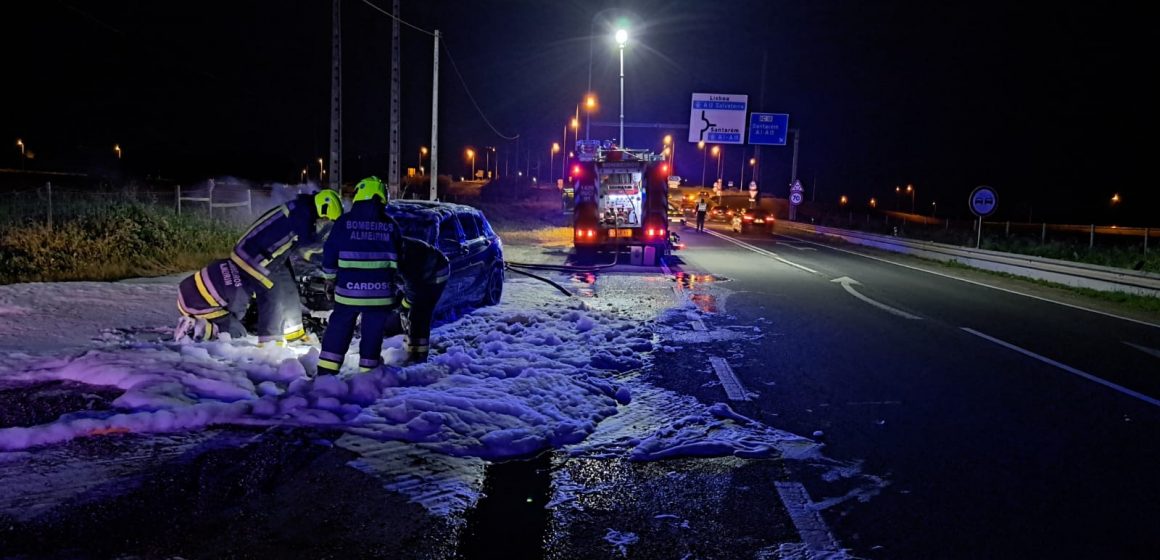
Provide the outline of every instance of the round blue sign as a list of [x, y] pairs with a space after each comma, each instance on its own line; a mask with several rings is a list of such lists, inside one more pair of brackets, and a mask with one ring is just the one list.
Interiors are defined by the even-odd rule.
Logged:
[[972, 191], [969, 198], [969, 207], [976, 216], [983, 217], [993, 214], [997, 207], [997, 194], [990, 186], [979, 186]]

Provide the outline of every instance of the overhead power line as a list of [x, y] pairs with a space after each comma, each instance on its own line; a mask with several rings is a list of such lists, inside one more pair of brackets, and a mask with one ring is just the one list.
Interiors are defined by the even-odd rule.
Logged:
[[[466, 81], [460, 72], [457, 65], [451, 55], [443, 36], [440, 36], [440, 41], [454, 70], [470, 100], [484, 122], [496, 135], [505, 140], [515, 140], [519, 138], [519, 135], [509, 136], [502, 133], [492, 124], [476, 101]], [[368, 0], [361, 0], [364, 4], [385, 15], [415, 30], [430, 36], [435, 36], [434, 31], [428, 31], [408, 22], [389, 12], [377, 6]]]
[[362, 0], [363, 3], [377, 11], [415, 30], [430, 36], [434, 36], [434, 31], [428, 31], [408, 22], [389, 12], [377, 6], [368, 0]]

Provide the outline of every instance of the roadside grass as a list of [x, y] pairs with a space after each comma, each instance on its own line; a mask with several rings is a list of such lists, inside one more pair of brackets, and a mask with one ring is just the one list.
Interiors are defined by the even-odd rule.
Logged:
[[1089, 264], [1156, 273], [1160, 273], [1160, 252], [1154, 251], [1145, 254], [1140, 246], [1110, 247], [1097, 247], [1089, 249], [1086, 245], [1056, 241], [1041, 243], [1037, 240], [1031, 241], [1019, 238], [984, 238], [983, 249], [1064, 260]]
[[191, 215], [176, 216], [171, 209], [138, 203], [87, 201], [54, 211], [55, 226], [51, 229], [42, 220], [24, 219], [10, 220], [0, 225], [0, 283], [91, 280], [106, 281], [142, 276], [156, 276], [196, 269], [213, 259], [227, 255], [241, 231], [238, 225]]
[[1080, 287], [1075, 287], [1039, 279], [1033, 279], [1009, 273], [982, 269], [967, 265], [956, 260], [946, 261], [937, 261], [926, 259], [921, 259], [930, 262], [944, 265], [949, 268], [975, 271], [998, 277], [1018, 280], [1041, 286], [1062, 290], [1094, 299], [1118, 304], [1130, 309], [1152, 313], [1160, 313], [1160, 298], [1118, 291], [1104, 291]]

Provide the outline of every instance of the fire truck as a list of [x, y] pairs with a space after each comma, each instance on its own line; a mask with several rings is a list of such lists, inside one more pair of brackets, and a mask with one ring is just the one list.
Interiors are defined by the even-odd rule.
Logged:
[[646, 150], [631, 150], [598, 141], [581, 140], [577, 142], [576, 158], [572, 163], [570, 180], [575, 194], [573, 213], [574, 243], [578, 253], [593, 253], [597, 251], [618, 251], [628, 247], [631, 264], [656, 265], [661, 257], [668, 255], [670, 250], [667, 198], [669, 164], [659, 155]]

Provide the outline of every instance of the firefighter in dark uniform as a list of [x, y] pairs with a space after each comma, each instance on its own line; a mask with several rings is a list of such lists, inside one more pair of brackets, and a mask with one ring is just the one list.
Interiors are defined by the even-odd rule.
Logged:
[[326, 188], [315, 194], [300, 194], [293, 200], [272, 209], [261, 216], [237, 242], [230, 259], [240, 270], [245, 281], [255, 292], [258, 311], [257, 333], [260, 343], [298, 340], [305, 337], [299, 294], [291, 271], [289, 259], [290, 250], [317, 243], [316, 227], [320, 220], [337, 220], [342, 213], [342, 202], [337, 192]]
[[435, 307], [443, 292], [450, 273], [450, 266], [448, 258], [436, 248], [420, 240], [408, 237], [404, 238], [402, 258], [398, 269], [403, 281], [403, 296], [399, 317], [404, 339], [404, 349], [408, 352], [407, 362], [412, 363], [426, 362], [429, 351], [429, 340]]
[[174, 336], [178, 341], [192, 338], [197, 341], [212, 340], [225, 331], [234, 339], [246, 336], [247, 332], [242, 322], [254, 290], [243, 278], [237, 265], [226, 258], [212, 262], [198, 272], [184, 279], [179, 285], [177, 305], [182, 317]]
[[396, 272], [402, 244], [401, 230], [396, 222], [385, 211], [387, 196], [382, 181], [375, 177], [369, 177], [357, 183], [351, 210], [336, 221], [324, 245], [322, 260], [322, 274], [334, 279], [334, 308], [324, 335], [318, 365], [318, 375], [338, 374], [353, 337], [356, 322], [361, 314], [360, 371], [370, 371], [381, 364], [382, 346], [386, 326], [399, 304], [396, 287]]

